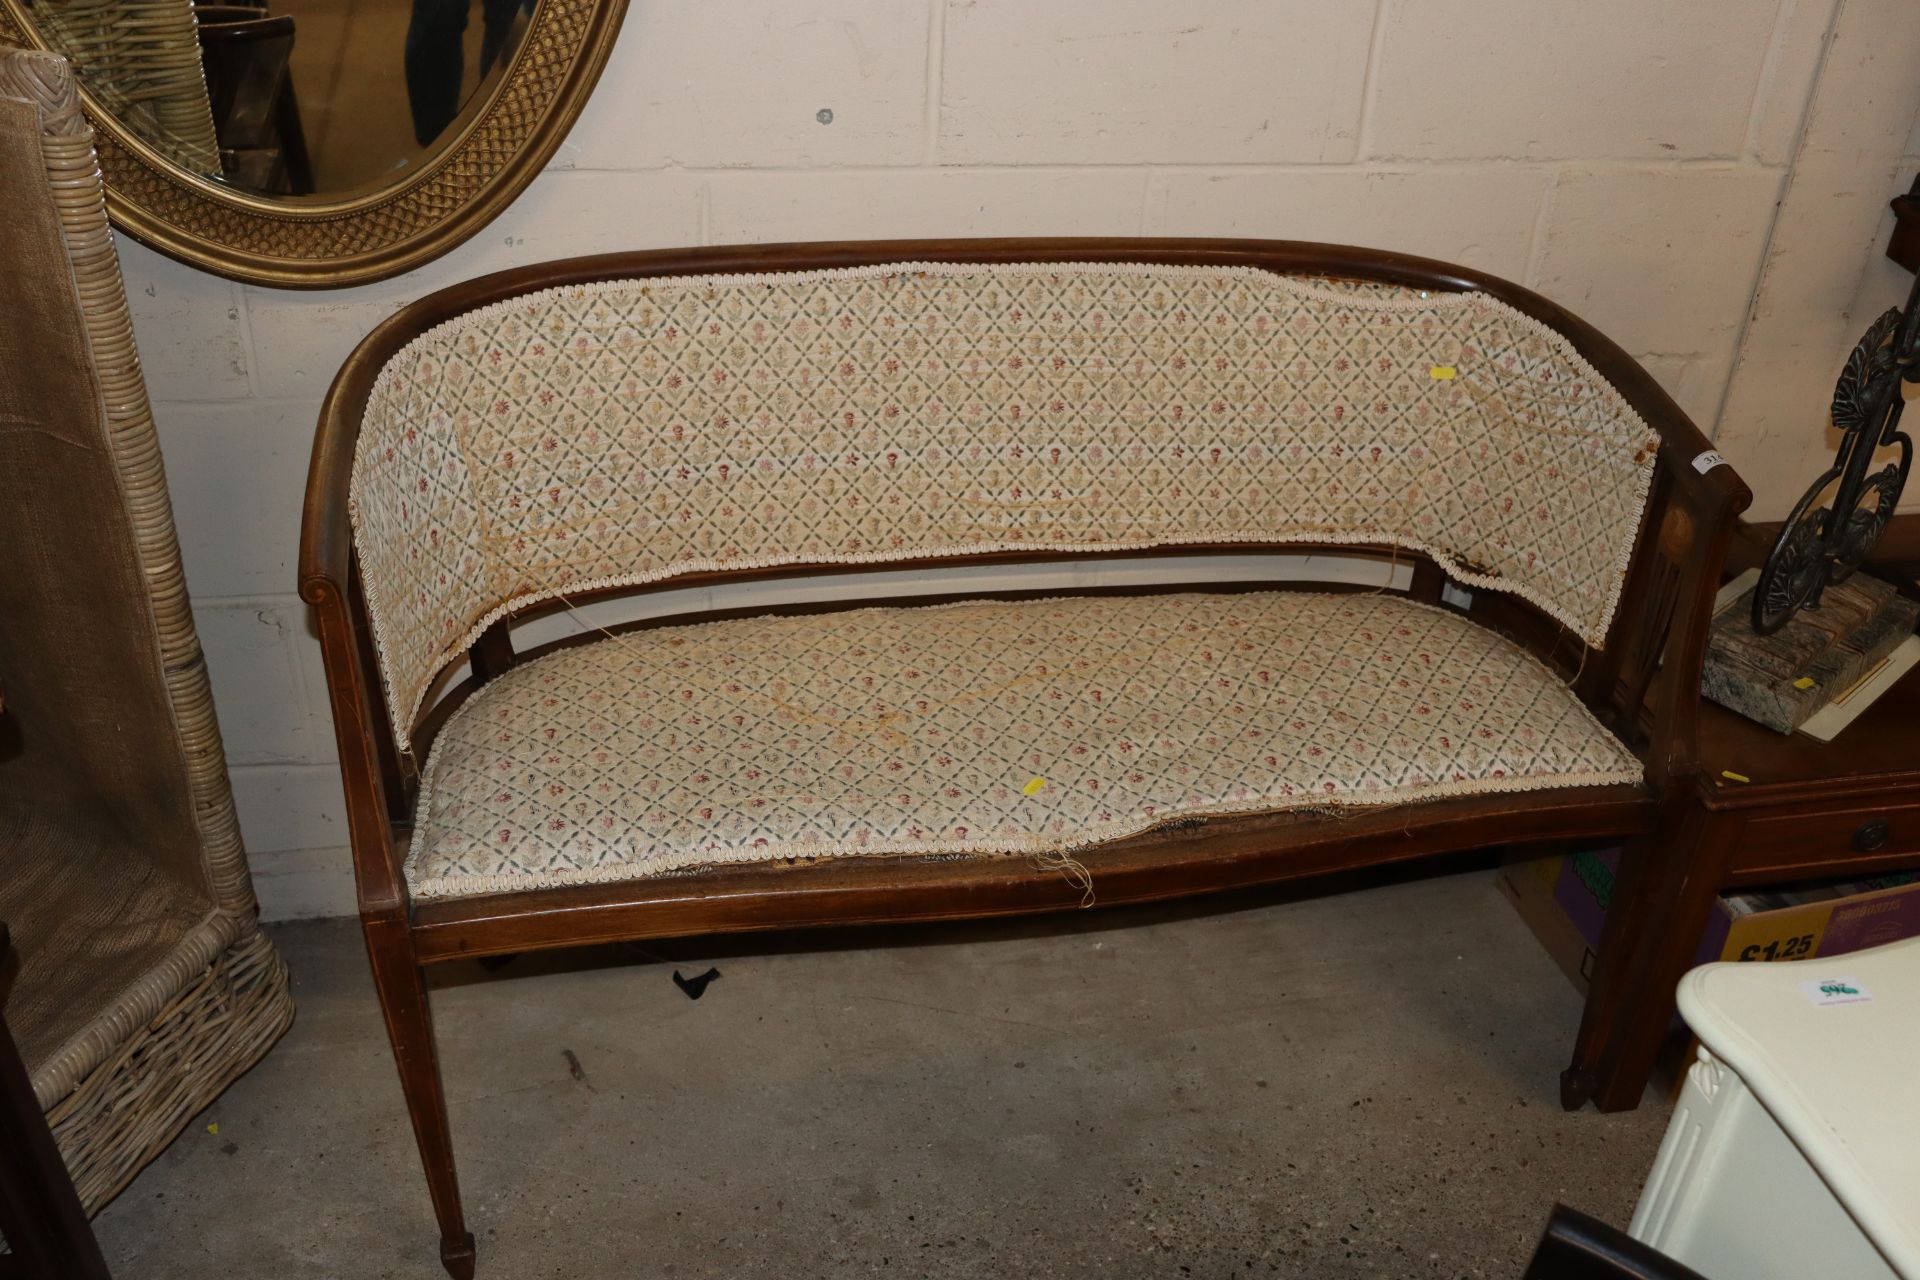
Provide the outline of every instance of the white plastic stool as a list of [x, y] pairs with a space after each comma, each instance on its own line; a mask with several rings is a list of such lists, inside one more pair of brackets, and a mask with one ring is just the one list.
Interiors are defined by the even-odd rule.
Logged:
[[1835, 958], [1789, 963], [1716, 963], [1695, 969], [1679, 985], [1679, 1008], [1703, 1046], [1689, 1073], [1629, 1233], [1713, 1280], [1920, 1280], [1920, 938]]

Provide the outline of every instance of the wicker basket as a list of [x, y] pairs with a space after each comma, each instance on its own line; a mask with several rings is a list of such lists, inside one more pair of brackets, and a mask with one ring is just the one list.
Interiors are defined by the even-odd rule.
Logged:
[[0, 761], [0, 917], [11, 920], [22, 963], [7, 1009], [37, 1094], [89, 1212], [109, 1199], [287, 1028], [293, 1013], [284, 966], [260, 930], [206, 673], [188, 602], [167, 491], [88, 127], [66, 61], [52, 54], [0, 48], [0, 217], [9, 251], [0, 258], [0, 370], [17, 424], [0, 477], [0, 613], [9, 616], [0, 643], [14, 737]]
[[232, 1080], [258, 1060], [290, 1024], [293, 1013], [285, 967], [265, 936], [254, 928], [223, 953], [153, 1019], [50, 1109], [48, 1119], [83, 1204], [90, 1214], [118, 1194]]

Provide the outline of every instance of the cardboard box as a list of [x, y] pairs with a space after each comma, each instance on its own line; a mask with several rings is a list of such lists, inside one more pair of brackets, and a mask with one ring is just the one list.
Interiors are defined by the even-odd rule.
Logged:
[[1794, 960], [1839, 955], [1920, 935], [1920, 883], [1910, 882], [1876, 889], [1870, 881], [1855, 891], [1824, 899], [1738, 914], [1722, 899], [1722, 911], [1716, 915], [1716, 925], [1724, 917], [1726, 930], [1717, 957], [1726, 960]]
[[[1869, 881], [1788, 887], [1768, 892], [1720, 897], [1695, 954], [1694, 964], [1720, 960], [1796, 960], [1839, 955], [1920, 934], [1920, 874], [1898, 873]], [[1498, 880], [1502, 891], [1550, 955], [1582, 993], [1587, 989], [1619, 863], [1619, 849], [1603, 848], [1506, 863]]]
[[1584, 993], [1590, 985], [1595, 949], [1556, 900], [1553, 889], [1561, 871], [1561, 857], [1507, 861], [1498, 878], [1499, 887], [1545, 950], [1579, 990]]

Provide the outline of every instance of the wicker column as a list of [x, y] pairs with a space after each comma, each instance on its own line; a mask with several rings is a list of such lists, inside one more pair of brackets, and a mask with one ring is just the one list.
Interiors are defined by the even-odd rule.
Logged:
[[89, 1212], [111, 1198], [222, 1089], [266, 1051], [293, 1016], [284, 967], [259, 928], [205, 668], [193, 625], [162, 467], [88, 128], [65, 60], [50, 54], [0, 48], [0, 219], [9, 251], [0, 257], [0, 605], [0, 678], [8, 692], [0, 727], [0, 916], [12, 922], [22, 965], [7, 1007], [37, 1093]]

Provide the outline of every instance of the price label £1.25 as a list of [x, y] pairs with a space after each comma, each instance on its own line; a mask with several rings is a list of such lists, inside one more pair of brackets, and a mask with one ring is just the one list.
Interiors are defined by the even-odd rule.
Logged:
[[1763, 944], [1757, 943], [1744, 947], [1737, 958], [1741, 961], [1761, 961], [1806, 959], [1811, 956], [1816, 935], [1808, 934], [1795, 937], [1769, 940]]

